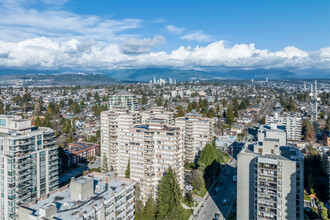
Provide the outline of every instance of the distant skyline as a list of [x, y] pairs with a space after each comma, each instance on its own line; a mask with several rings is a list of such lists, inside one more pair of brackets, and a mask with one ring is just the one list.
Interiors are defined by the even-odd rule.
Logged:
[[214, 0], [204, 1], [170, 0], [166, 1], [138, 0], [103, 1], [73, 0], [2, 0], [0, 4], [0, 69], [22, 69], [92, 71], [132, 68], [163, 67], [183, 69], [211, 70], [268, 68], [277, 68], [301, 72], [310, 70], [327, 72], [330, 67], [329, 0], [259, 1], [218, 1]]

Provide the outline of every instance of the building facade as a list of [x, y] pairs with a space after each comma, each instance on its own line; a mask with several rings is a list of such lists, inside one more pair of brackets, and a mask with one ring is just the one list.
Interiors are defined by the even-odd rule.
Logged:
[[152, 109], [148, 111], [145, 111], [141, 112], [141, 123], [144, 124], [146, 123], [146, 121], [152, 118], [163, 119], [165, 119], [167, 124], [172, 125], [173, 125], [175, 124], [174, 119], [174, 112], [166, 111], [165, 111], [162, 109]]
[[114, 109], [116, 110], [105, 111], [101, 113], [101, 164], [103, 164], [103, 161], [106, 157], [108, 166], [110, 170], [116, 172], [118, 176], [125, 176], [125, 173], [129, 159], [129, 153], [130, 131], [131, 126], [138, 124], [140, 121], [140, 116], [139, 112], [132, 111], [125, 109]]
[[290, 146], [279, 146], [279, 139], [268, 138], [264, 138], [263, 142], [259, 145], [245, 147], [238, 156], [237, 183], [237, 219], [276, 219], [280, 220], [289, 219], [304, 219], [304, 200], [303, 196], [304, 184], [303, 157], [299, 149]]
[[129, 152], [130, 162], [130, 178], [139, 182], [140, 182], [141, 198], [145, 203], [151, 194], [156, 198], [156, 192], [158, 184], [166, 170], [171, 166], [177, 175], [179, 185], [183, 190], [184, 182], [184, 149], [182, 137], [182, 132], [181, 128], [166, 125], [166, 120], [158, 119], [150, 119], [146, 124], [133, 126], [130, 136], [130, 140], [129, 144], [130, 148]]
[[128, 109], [132, 111], [136, 111], [137, 109], [138, 101], [136, 95], [126, 91], [121, 91], [114, 95], [111, 95], [110, 98], [110, 108], [108, 109], [112, 110], [117, 106], [124, 106], [128, 108]]
[[302, 118], [298, 116], [294, 115], [278, 115], [278, 113], [273, 114], [275, 115], [267, 115], [266, 118], [266, 124], [275, 124], [279, 126], [285, 126], [287, 134], [287, 139], [290, 140], [295, 141], [299, 141], [301, 140], [302, 124]]
[[175, 125], [183, 129], [183, 134], [185, 154], [185, 160], [190, 162], [194, 162], [197, 158], [198, 159], [201, 151], [205, 146], [208, 142], [212, 140], [214, 135], [214, 131], [213, 120], [208, 118], [194, 117], [180, 117], [175, 119]]
[[71, 183], [59, 189], [47, 197], [24, 204], [19, 207], [18, 215], [20, 220], [33, 219], [37, 220], [46, 219], [51, 219], [64, 220], [71, 219], [84, 220], [91, 219], [110, 220], [114, 219], [123, 220], [131, 220], [135, 218], [134, 214], [135, 210], [135, 182], [132, 180], [124, 178], [115, 178], [113, 173], [104, 174], [98, 173], [92, 173], [87, 176], [83, 176], [76, 179], [72, 178]]
[[68, 165], [76, 164], [80, 162], [88, 161], [89, 157], [91, 157], [95, 156], [100, 149], [99, 150], [100, 146], [99, 145], [94, 143], [80, 142], [74, 142], [68, 144], [68, 149], [65, 151], [68, 157]]
[[23, 119], [19, 116], [14, 116], [0, 115], [0, 160], [1, 172], [1, 193], [2, 197], [0, 201], [0, 213], [1, 219], [17, 219], [17, 206], [29, 201], [39, 198], [57, 189], [59, 176], [58, 169], [58, 148], [53, 137], [53, 130], [49, 128], [37, 128], [31, 126], [31, 121]]

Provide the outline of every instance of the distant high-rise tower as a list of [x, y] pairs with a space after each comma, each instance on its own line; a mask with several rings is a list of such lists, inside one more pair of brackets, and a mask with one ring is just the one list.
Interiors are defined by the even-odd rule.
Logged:
[[252, 78], [251, 82], [253, 83], [254, 81]]
[[155, 85], [156, 83], [156, 77], [154, 75], [153, 81]]
[[268, 78], [266, 76], [266, 82], [268, 82]]

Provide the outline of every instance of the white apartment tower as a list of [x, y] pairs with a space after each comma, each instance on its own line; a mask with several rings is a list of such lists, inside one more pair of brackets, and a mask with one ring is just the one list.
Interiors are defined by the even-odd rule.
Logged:
[[275, 115], [267, 115], [266, 118], [266, 124], [275, 124], [278, 126], [285, 126], [287, 134], [287, 139], [290, 140], [295, 141], [299, 141], [301, 140], [302, 122], [302, 118], [298, 116], [294, 115], [280, 115], [277, 113], [273, 114]]
[[213, 120], [208, 118], [194, 117], [180, 117], [175, 119], [175, 125], [183, 129], [183, 134], [185, 154], [185, 160], [188, 161], [193, 162], [198, 158], [201, 151], [205, 146], [208, 142], [212, 140], [214, 133], [213, 124]]
[[304, 219], [304, 200], [303, 196], [304, 186], [303, 156], [299, 149], [289, 146], [280, 146], [279, 139], [271, 138], [264, 138], [263, 142], [259, 145], [245, 147], [238, 156], [237, 183], [237, 219], [272, 219], [276, 220], [295, 219]]
[[14, 116], [0, 115], [0, 145], [1, 189], [0, 212], [1, 219], [17, 219], [17, 207], [22, 204], [35, 199], [42, 197], [58, 188], [58, 149], [53, 138], [53, 130], [49, 128], [40, 128], [32, 127], [30, 120], [23, 119], [19, 116]]
[[140, 116], [139, 112], [132, 111], [125, 109], [116, 108], [115, 110], [101, 112], [101, 158], [103, 163], [104, 155], [107, 159], [108, 166], [111, 171], [115, 171], [118, 176], [124, 177], [128, 162], [129, 158], [129, 144], [130, 140], [129, 136], [131, 131], [130, 130], [131, 126], [140, 123]]
[[136, 181], [140, 182], [141, 195], [140, 196], [145, 203], [151, 194], [154, 194], [154, 198], [156, 198], [155, 194], [158, 184], [166, 170], [170, 165], [177, 175], [178, 181], [182, 190], [184, 185], [184, 149], [182, 137], [182, 132], [181, 128], [166, 125], [166, 120], [162, 119], [150, 119], [146, 124], [133, 126], [130, 136], [130, 142], [129, 144], [130, 148], [129, 152], [130, 160], [130, 178]]

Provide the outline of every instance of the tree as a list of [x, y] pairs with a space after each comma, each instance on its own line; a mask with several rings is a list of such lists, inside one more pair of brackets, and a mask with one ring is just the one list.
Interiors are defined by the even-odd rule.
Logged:
[[35, 125], [36, 127], [40, 127], [41, 125], [41, 121], [39, 116], [38, 116], [35, 121]]
[[4, 114], [5, 113], [4, 109], [4, 105], [2, 101], [0, 99], [0, 114]]
[[209, 118], [213, 118], [215, 115], [213, 108], [209, 108], [211, 109], [208, 111], [207, 117]]
[[157, 219], [166, 220], [179, 220], [184, 219], [185, 213], [183, 208], [181, 204], [182, 198], [182, 193], [179, 185], [177, 179], [176, 174], [170, 166], [166, 171], [164, 175], [159, 183], [158, 196], [158, 206], [159, 210], [158, 214]]
[[228, 124], [232, 124], [234, 120], [234, 115], [232, 106], [230, 105], [227, 110], [226, 115], [226, 123]]
[[183, 108], [181, 105], [177, 107], [178, 113], [176, 116], [177, 117], [183, 117], [185, 115], [183, 109]]
[[199, 162], [203, 163], [205, 166], [206, 167], [210, 165], [214, 161], [216, 157], [216, 153], [214, 147], [211, 145], [213, 144], [207, 143], [203, 150], [202, 150], [199, 158]]
[[189, 181], [189, 182], [192, 186], [200, 191], [205, 185], [204, 179], [203, 176], [203, 171], [200, 169], [194, 169], [192, 172], [190, 177], [188, 181]]
[[262, 120], [262, 124], [264, 124], [265, 126], [266, 122], [266, 116], [263, 116]]
[[302, 134], [305, 136], [305, 140], [309, 142], [309, 143], [313, 143], [315, 140], [315, 129], [311, 122], [309, 120], [305, 120], [303, 123], [302, 128]]
[[39, 116], [41, 112], [41, 107], [39, 102], [36, 102], [34, 108], [34, 113], [33, 111], [34, 116]]
[[148, 199], [144, 210], [144, 218], [142, 219], [149, 220], [155, 220], [156, 218], [157, 205], [155, 200], [152, 195], [151, 193], [151, 195]]
[[316, 138], [315, 135], [316, 137], [315, 133], [315, 129], [314, 126], [310, 123], [308, 127], [307, 127], [305, 139], [310, 143], [314, 143]]
[[128, 160], [127, 169], [126, 167], [125, 176], [126, 178], [130, 178], [130, 160]]
[[104, 173], [108, 173], [109, 171], [108, 162], [108, 158], [104, 155], [102, 162], [102, 172]]
[[165, 99], [164, 106], [164, 108], [167, 108], [168, 106], [168, 101], [169, 100]]
[[144, 218], [143, 213], [144, 215], [144, 210], [143, 203], [140, 198], [140, 187], [139, 183], [137, 183], [135, 189], [135, 200], [136, 198], [135, 205], [135, 219], [138, 220], [143, 220]]
[[74, 141], [72, 132], [70, 129], [68, 136], [67, 143], [72, 143]]

